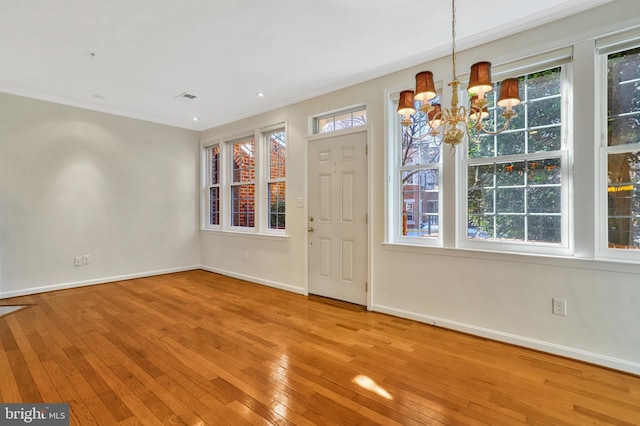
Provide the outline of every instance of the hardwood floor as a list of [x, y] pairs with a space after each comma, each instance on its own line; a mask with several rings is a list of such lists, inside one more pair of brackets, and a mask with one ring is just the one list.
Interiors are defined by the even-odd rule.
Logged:
[[348, 425], [506, 425], [529, 424], [539, 425], [640, 424], [640, 377], [630, 375], [389, 316], [340, 306], [202, 271], [187, 272], [1, 300], [0, 304], [33, 304], [28, 308], [0, 318], [0, 397], [2, 402], [70, 402], [71, 424], [132, 425], [178, 424], [197, 425], [245, 424]]

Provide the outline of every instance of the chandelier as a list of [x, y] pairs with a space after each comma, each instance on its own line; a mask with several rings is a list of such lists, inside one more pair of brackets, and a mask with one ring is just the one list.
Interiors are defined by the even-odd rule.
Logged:
[[[503, 81], [497, 103], [499, 107], [505, 108], [500, 115], [505, 121], [504, 126], [496, 132], [485, 128], [482, 121], [489, 116], [488, 105], [485, 95], [493, 90], [493, 84], [491, 80], [491, 62], [479, 62], [472, 65], [467, 91], [470, 96], [470, 106], [459, 106], [458, 89], [461, 84], [456, 73], [456, 13], [455, 0], [452, 0], [452, 81], [448, 84], [452, 89], [451, 107], [443, 109], [439, 103], [432, 104], [429, 102], [437, 96], [432, 72], [428, 71], [419, 72], [415, 77], [416, 81], [415, 91], [407, 90], [401, 92], [397, 111], [402, 117], [403, 132], [408, 137], [415, 140], [420, 140], [429, 136], [433, 137], [437, 145], [444, 143], [450, 145], [451, 156], [455, 154], [456, 148], [465, 138], [472, 139], [470, 131], [492, 135], [500, 134], [509, 127], [510, 122], [516, 115], [512, 108], [521, 102], [518, 93], [518, 78], [510, 78]], [[423, 136], [415, 137], [407, 132], [407, 127], [414, 124], [411, 116], [418, 111], [424, 112], [429, 129]], [[418, 101], [421, 105], [416, 109], [413, 101]]]

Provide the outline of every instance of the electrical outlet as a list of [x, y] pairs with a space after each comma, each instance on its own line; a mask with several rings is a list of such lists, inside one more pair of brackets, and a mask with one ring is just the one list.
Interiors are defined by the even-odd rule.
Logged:
[[566, 299], [554, 298], [552, 298], [552, 313], [556, 315], [566, 316], [567, 314], [567, 303]]
[[82, 266], [82, 257], [80, 256], [78, 256], [74, 258], [74, 265], [77, 266]]
[[82, 256], [82, 264], [84, 265], [88, 265], [90, 262], [90, 255], [87, 254]]
[[248, 252], [244, 252], [244, 261], [247, 262], [248, 262], [249, 258], [249, 254]]

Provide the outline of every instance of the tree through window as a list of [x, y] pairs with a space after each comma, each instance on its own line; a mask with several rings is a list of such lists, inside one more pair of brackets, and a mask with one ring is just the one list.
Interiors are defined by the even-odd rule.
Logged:
[[[428, 135], [430, 128], [427, 123], [425, 114], [418, 110], [412, 117], [412, 124], [402, 129], [400, 152], [399, 180], [401, 187], [401, 200], [400, 198], [402, 217], [400, 235], [410, 237], [438, 237], [440, 233], [439, 206], [440, 171], [440, 162], [441, 148], [436, 145], [434, 137]], [[440, 97], [436, 97], [431, 103], [438, 103]]]
[[[563, 140], [563, 66], [525, 75], [519, 78], [520, 98], [524, 101], [513, 110], [518, 114], [512, 121], [510, 128], [499, 135], [476, 134], [474, 140], [469, 142], [467, 165], [467, 238], [496, 241], [558, 244], [567, 244], [563, 239], [563, 212], [563, 177], [567, 172], [564, 163], [566, 144]], [[495, 99], [500, 87], [488, 94], [490, 117], [485, 125], [489, 129], [499, 129], [505, 124], [495, 108]]]
[[614, 249], [640, 249], [640, 47], [610, 54], [607, 58], [607, 207], [607, 235], [608, 247]]

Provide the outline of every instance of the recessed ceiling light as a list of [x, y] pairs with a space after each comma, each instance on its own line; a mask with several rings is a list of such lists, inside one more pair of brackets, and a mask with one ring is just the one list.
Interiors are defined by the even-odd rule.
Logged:
[[198, 121], [198, 117], [193, 117], [193, 121]]
[[256, 95], [258, 97], [263, 97], [266, 95], [262, 92], [257, 92]]

